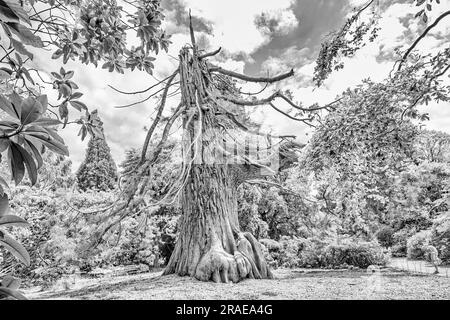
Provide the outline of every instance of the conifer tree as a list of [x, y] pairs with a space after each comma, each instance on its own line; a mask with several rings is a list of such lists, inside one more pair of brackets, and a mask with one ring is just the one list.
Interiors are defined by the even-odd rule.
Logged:
[[79, 168], [76, 175], [79, 188], [84, 191], [91, 189], [106, 191], [114, 188], [117, 180], [117, 167], [111, 155], [110, 150], [104, 135], [102, 123], [95, 110], [91, 115], [97, 117], [98, 127], [99, 129], [96, 135], [91, 137], [88, 146], [85, 159]]

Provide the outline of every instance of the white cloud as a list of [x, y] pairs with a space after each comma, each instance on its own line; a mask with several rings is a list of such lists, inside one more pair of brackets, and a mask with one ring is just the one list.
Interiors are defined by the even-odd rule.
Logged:
[[[272, 74], [281, 72], [291, 65], [297, 66], [295, 69], [296, 77], [283, 82], [282, 88], [292, 90], [295, 100], [302, 102], [306, 106], [317, 102], [322, 105], [333, 101], [335, 97], [347, 88], [356, 86], [365, 78], [370, 78], [374, 81], [381, 81], [387, 77], [393, 66], [393, 60], [377, 59], [384, 54], [393, 52], [394, 48], [407, 48], [414, 39], [411, 35], [416, 36], [426, 27], [415, 19], [410, 19], [406, 24], [401, 20], [412, 16], [417, 12], [417, 8], [408, 3], [395, 3], [384, 11], [379, 22], [381, 29], [375, 42], [359, 50], [354, 57], [342, 61], [346, 64], [343, 70], [333, 72], [320, 88], [313, 87], [312, 80], [315, 63], [304, 58], [308, 52], [296, 47], [288, 48], [282, 56], [270, 57], [263, 63], [263, 69], [270, 71]], [[284, 133], [288, 130], [298, 135], [300, 140], [305, 141], [307, 133], [312, 131], [295, 121], [287, 119], [275, 111], [260, 110], [259, 118], [268, 127], [273, 127]], [[428, 36], [423, 39], [417, 49], [424, 53], [434, 53], [442, 48], [444, 41], [448, 43], [450, 31], [450, 24], [443, 23]], [[450, 103], [435, 103], [421, 109], [430, 113], [431, 119], [426, 125], [431, 128], [450, 132], [448, 124], [450, 117]], [[429, 16], [432, 22], [442, 12], [446, 5], [450, 8], [450, 1], [447, 0]], [[352, 6], [360, 6], [368, 1], [348, 0]], [[289, 110], [288, 106], [277, 101], [277, 105], [284, 110]], [[438, 35], [438, 39], [432, 35]]]
[[271, 74], [282, 72], [288, 70], [292, 68], [297, 68], [302, 67], [308, 60], [308, 56], [310, 52], [309, 48], [298, 49], [297, 46], [291, 46], [284, 51], [281, 55], [276, 57], [270, 56], [262, 65], [262, 70]]
[[264, 12], [257, 16], [256, 23], [260, 30], [264, 33], [270, 36], [272, 34], [282, 35], [286, 35], [290, 32], [296, 28], [299, 22], [293, 12], [283, 9], [279, 9], [274, 11]]
[[[214, 32], [213, 38], [224, 47], [231, 52], [242, 52], [250, 53], [268, 41], [269, 37], [260, 32], [254, 22], [255, 17], [263, 12], [284, 11], [289, 12], [289, 7], [293, 4], [293, 0], [247, 0], [243, 1], [239, 0], [218, 1], [202, 0], [184, 0], [185, 7], [192, 9], [192, 14], [203, 17], [213, 22]], [[284, 13], [284, 16], [292, 16], [288, 13]]]

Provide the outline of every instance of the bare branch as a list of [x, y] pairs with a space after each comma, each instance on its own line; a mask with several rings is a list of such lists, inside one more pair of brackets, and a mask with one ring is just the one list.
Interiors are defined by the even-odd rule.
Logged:
[[159, 108], [156, 117], [147, 133], [144, 143], [141, 156], [141, 160], [139, 165], [142, 165], [145, 161], [145, 159], [149, 143], [155, 129], [161, 119], [162, 113], [165, 106], [165, 104], [168, 92], [169, 89], [173, 80], [178, 72], [178, 68], [168, 80], [168, 82], [164, 89], [164, 90]]
[[397, 70], [399, 71], [402, 67], [404, 63], [409, 55], [417, 45], [430, 31], [432, 29], [445, 17], [450, 14], [450, 10], [449, 10], [440, 15], [430, 26], [428, 26], [425, 30], [415, 41], [409, 48], [405, 53], [400, 61], [399, 65]]
[[[164, 87], [151, 94], [147, 97], [142, 100], [132, 103], [125, 105], [119, 106], [115, 106], [115, 108], [125, 108], [137, 105], [147, 101], [151, 98], [153, 97], [162, 91], [164, 91], [166, 87]], [[174, 82], [176, 83], [171, 84], [173, 83], [167, 84], [168, 88], [169, 87], [173, 85], [179, 84], [181, 82]]]
[[173, 76], [171, 75], [162, 80], [159, 80], [158, 83], [155, 84], [145, 89], [138, 91], [130, 92], [122, 91], [110, 85], [107, 85], [111, 88], [117, 92], [128, 95], [133, 95], [137, 94], [144, 93], [163, 83]]
[[308, 125], [309, 126], [316, 127], [307, 121], [313, 121], [313, 119], [311, 118], [297, 118], [293, 116], [292, 116], [276, 107], [273, 103], [269, 103], [270, 106], [277, 111], [287, 117], [293, 120], [302, 122]]
[[332, 105], [342, 100], [344, 98], [340, 98], [324, 106], [313, 107], [305, 108], [297, 106], [293, 101], [280, 92], [279, 91], [277, 96], [281, 98], [291, 105], [293, 107], [296, 109], [307, 112], [314, 111], [316, 111], [330, 108]]
[[223, 95], [218, 97], [219, 98], [233, 103], [237, 105], [244, 106], [255, 106], [268, 104], [276, 98], [280, 93], [277, 91], [268, 97], [263, 99], [246, 100], [242, 99], [237, 99], [232, 97], [228, 97]]
[[237, 105], [246, 106], [254, 106], [270, 104], [278, 97], [284, 100], [295, 109], [306, 112], [309, 112], [321, 110], [326, 110], [331, 109], [332, 105], [342, 100], [344, 98], [340, 98], [328, 104], [323, 106], [305, 108], [297, 105], [294, 102], [279, 91], [277, 91], [268, 97], [263, 99], [245, 100], [241, 99], [237, 99], [230, 97], [224, 96], [220, 96], [219, 98], [233, 103]]
[[356, 14], [356, 16], [358, 16], [371, 5], [374, 1], [375, 0], [372, 0], [370, 1], [364, 6], [359, 10], [358, 11]]
[[257, 95], [261, 93], [266, 90], [269, 84], [267, 82], [262, 89], [256, 92], [245, 92], [239, 91], [240, 94], [249, 95], [249, 96], [252, 95]]
[[191, 41], [194, 51], [195, 54], [197, 50], [196, 48], [196, 44], [194, 32], [192, 24], [191, 10], [189, 8], [189, 26]]
[[181, 102], [171, 117], [166, 124], [165, 129], [164, 127], [163, 133], [161, 139], [156, 148], [150, 160], [151, 163], [157, 159], [165, 144], [169, 135], [171, 127], [180, 114], [184, 111], [185, 107]]
[[266, 136], [272, 138], [278, 138], [282, 139], [289, 138], [296, 138], [296, 136], [292, 135], [275, 135], [260, 133], [260, 132], [248, 129], [245, 125], [240, 122], [233, 113], [229, 112], [226, 112], [226, 116], [230, 119], [241, 129], [252, 134], [258, 135], [261, 136]]
[[204, 54], [199, 56], [198, 58], [201, 59], [207, 58], [208, 57], [217, 55], [221, 50], [221, 48], [220, 46], [217, 50], [207, 53]]
[[273, 77], [253, 77], [234, 72], [234, 71], [227, 70], [217, 66], [211, 66], [209, 69], [210, 72], [218, 72], [244, 81], [253, 82], [257, 82], [272, 83], [280, 81], [290, 77], [294, 75], [294, 71], [292, 68], [289, 72]]

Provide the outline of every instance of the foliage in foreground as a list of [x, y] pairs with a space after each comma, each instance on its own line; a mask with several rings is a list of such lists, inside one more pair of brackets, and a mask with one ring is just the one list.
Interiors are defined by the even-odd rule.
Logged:
[[115, 266], [120, 266], [144, 264], [152, 268], [164, 264], [171, 252], [171, 248], [176, 238], [176, 224], [178, 216], [169, 210], [162, 210], [151, 216], [148, 220], [144, 221], [142, 216], [128, 217], [111, 235], [106, 242], [99, 244], [95, 249], [86, 251], [85, 246], [86, 241], [92, 235], [101, 216], [98, 211], [113, 202], [115, 196], [113, 192], [106, 192], [90, 191], [82, 193], [60, 189], [50, 195], [47, 191], [22, 189], [15, 191], [13, 206], [19, 214], [30, 222], [31, 226], [30, 230], [15, 231], [14, 234], [31, 254], [31, 264], [28, 269], [17, 265], [5, 254], [5, 260], [14, 266], [14, 275], [28, 279], [27, 285], [31, 284], [48, 286], [61, 277], [74, 272], [86, 273], [99, 268], [105, 269]]

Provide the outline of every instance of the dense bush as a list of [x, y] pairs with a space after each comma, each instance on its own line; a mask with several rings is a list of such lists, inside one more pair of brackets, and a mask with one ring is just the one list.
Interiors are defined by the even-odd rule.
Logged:
[[377, 239], [381, 246], [385, 247], [386, 248], [391, 247], [394, 243], [393, 235], [394, 233], [394, 229], [390, 227], [383, 227], [378, 231], [376, 235]]
[[253, 185], [242, 184], [238, 189], [238, 207], [239, 221], [241, 229], [251, 233], [257, 238], [269, 238], [277, 240], [284, 236], [294, 236], [298, 235], [298, 230], [302, 225], [299, 219], [299, 210], [290, 208], [285, 198], [279, 192], [277, 188], [258, 187]]
[[302, 238], [294, 238], [283, 237], [278, 242], [268, 239], [262, 239], [261, 242], [267, 250], [267, 256], [268, 260], [272, 266], [291, 268], [299, 267], [304, 268], [336, 268], [352, 266], [362, 268], [366, 268], [370, 265], [383, 265], [387, 263], [387, 258], [383, 252], [382, 247], [376, 242], [355, 242], [351, 240], [343, 240], [340, 244], [332, 243], [328, 243], [324, 240], [315, 238], [306, 239]]
[[279, 257], [280, 253], [282, 250], [282, 245], [278, 242], [272, 239], [260, 239], [259, 241], [262, 245], [262, 252], [263, 250], [264, 257], [268, 265], [272, 268], [277, 268], [279, 265]]
[[260, 241], [263, 245], [266, 251], [266, 258], [272, 267], [284, 267], [288, 268], [303, 267], [309, 268], [310, 267], [321, 267], [321, 251], [324, 246], [323, 242], [315, 238], [309, 239], [283, 236], [278, 242], [272, 239], [261, 239]]
[[282, 237], [280, 241], [282, 248], [278, 257], [278, 262], [279, 266], [291, 268], [293, 267], [297, 267], [301, 266], [301, 260], [300, 256], [302, 249], [303, 251], [304, 243], [305, 239]]
[[150, 267], [158, 266], [166, 262], [172, 251], [176, 236], [177, 219], [180, 213], [172, 208], [163, 208], [147, 218], [143, 215], [135, 217], [131, 216], [124, 219], [121, 224], [111, 231], [105, 242], [100, 244], [94, 249], [86, 251], [84, 245], [96, 228], [100, 213], [99, 209], [107, 207], [115, 200], [115, 194], [111, 192], [88, 191], [82, 193], [65, 189], [59, 189], [54, 192], [32, 188], [16, 188], [11, 205], [16, 213], [30, 222], [30, 229], [14, 230], [14, 234], [24, 245], [31, 254], [31, 268], [25, 268], [19, 265], [15, 266], [15, 275], [29, 280], [27, 284], [49, 285], [65, 274], [78, 270], [88, 272], [98, 267], [105, 268], [113, 266], [136, 264], [145, 264]]
[[393, 245], [391, 249], [392, 255], [394, 257], [406, 257], [407, 255], [407, 239], [416, 233], [416, 229], [414, 228], [405, 228], [395, 232], [392, 237], [393, 239]]
[[429, 245], [431, 233], [430, 230], [423, 230], [410, 237], [407, 241], [407, 257], [410, 259], [420, 259], [424, 258], [425, 251], [424, 250], [424, 246]]
[[376, 242], [360, 242], [356, 243], [352, 242], [348, 242], [344, 244], [330, 244], [324, 249], [323, 258], [325, 264], [332, 267], [346, 266], [347, 265], [362, 268], [366, 268], [371, 265], [386, 265], [387, 259], [380, 245]]
[[431, 244], [437, 249], [439, 253], [439, 257], [442, 261], [442, 263], [446, 264], [450, 264], [450, 213], [446, 212], [436, 219], [433, 224], [431, 231]]

